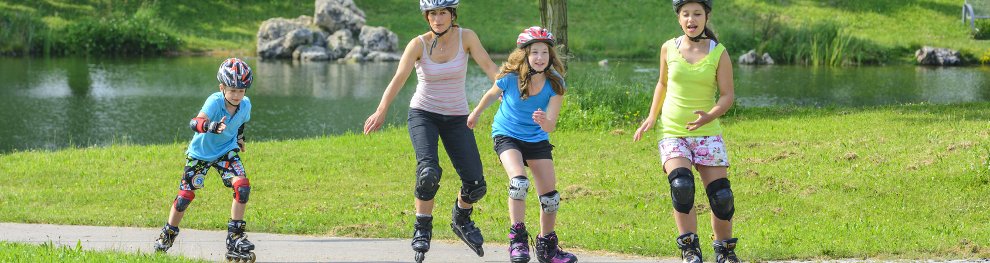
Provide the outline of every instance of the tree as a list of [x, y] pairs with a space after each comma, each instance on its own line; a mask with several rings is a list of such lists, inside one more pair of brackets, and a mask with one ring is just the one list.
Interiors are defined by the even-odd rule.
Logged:
[[562, 54], [562, 58], [570, 54], [567, 43], [567, 25], [566, 4], [566, 0], [540, 0], [540, 17], [542, 26], [551, 31], [555, 38], [558, 49]]

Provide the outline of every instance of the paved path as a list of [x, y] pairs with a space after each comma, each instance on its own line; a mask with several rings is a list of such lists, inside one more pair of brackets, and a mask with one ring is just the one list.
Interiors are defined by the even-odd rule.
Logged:
[[[247, 232], [249, 239], [259, 247], [255, 251], [259, 262], [413, 262], [414, 252], [410, 249], [409, 240], [401, 239], [373, 239], [288, 235]], [[58, 245], [75, 246], [80, 240], [83, 249], [151, 252], [160, 229], [154, 228], [112, 227], [6, 223], [0, 223], [0, 241], [31, 243], [44, 243], [50, 241]], [[215, 261], [224, 261], [225, 244], [226, 231], [206, 231], [190, 229], [182, 229], [178, 239], [169, 253]], [[478, 257], [463, 243], [450, 241], [434, 240], [424, 262], [509, 262], [506, 250], [507, 245], [500, 242], [485, 246], [486, 257]], [[663, 259], [567, 250], [579, 256], [579, 262], [658, 262], [671, 263], [680, 261], [674, 258]], [[530, 262], [539, 262], [535, 258]]]

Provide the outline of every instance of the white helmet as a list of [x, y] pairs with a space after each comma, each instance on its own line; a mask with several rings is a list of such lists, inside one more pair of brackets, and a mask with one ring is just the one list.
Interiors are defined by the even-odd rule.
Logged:
[[445, 8], [456, 8], [459, 3], [459, 0], [420, 0], [420, 6], [421, 12], [426, 12], [430, 10], [433, 10]]

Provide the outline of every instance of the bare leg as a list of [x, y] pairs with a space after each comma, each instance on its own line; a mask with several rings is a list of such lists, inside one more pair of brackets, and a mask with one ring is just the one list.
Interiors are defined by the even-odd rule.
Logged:
[[[721, 166], [707, 166], [697, 165], [696, 168], [700, 174], [705, 186], [707, 187], [709, 183], [722, 178], [727, 178], [727, 167]], [[731, 220], [724, 220], [718, 219], [713, 213], [711, 216], [711, 221], [716, 240], [724, 240], [732, 238], [732, 224]]]
[[[515, 149], [510, 149], [502, 152], [499, 156], [507, 175], [510, 179], [517, 176], [526, 176], [525, 168], [524, 167], [521, 153]], [[525, 200], [516, 200], [508, 197], [508, 207], [511, 224], [522, 223], [525, 219]]]
[[[536, 160], [529, 160], [527, 161], [533, 174], [534, 183], [535, 183], [538, 194], [542, 195], [557, 189], [556, 188], [556, 181], [553, 163], [552, 159], [540, 159]], [[552, 213], [547, 213], [541, 210], [540, 215], [541, 231], [539, 236], [543, 236], [554, 231], [554, 228], [556, 220], [556, 212]]]

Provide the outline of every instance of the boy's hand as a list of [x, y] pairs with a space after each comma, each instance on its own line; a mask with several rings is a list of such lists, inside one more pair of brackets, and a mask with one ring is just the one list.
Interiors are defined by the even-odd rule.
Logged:
[[225, 122], [226, 116], [223, 116], [220, 121], [216, 123], [217, 127], [215, 129], [214, 133], [218, 134], [223, 133], [224, 129], [225, 131], [226, 126]]

